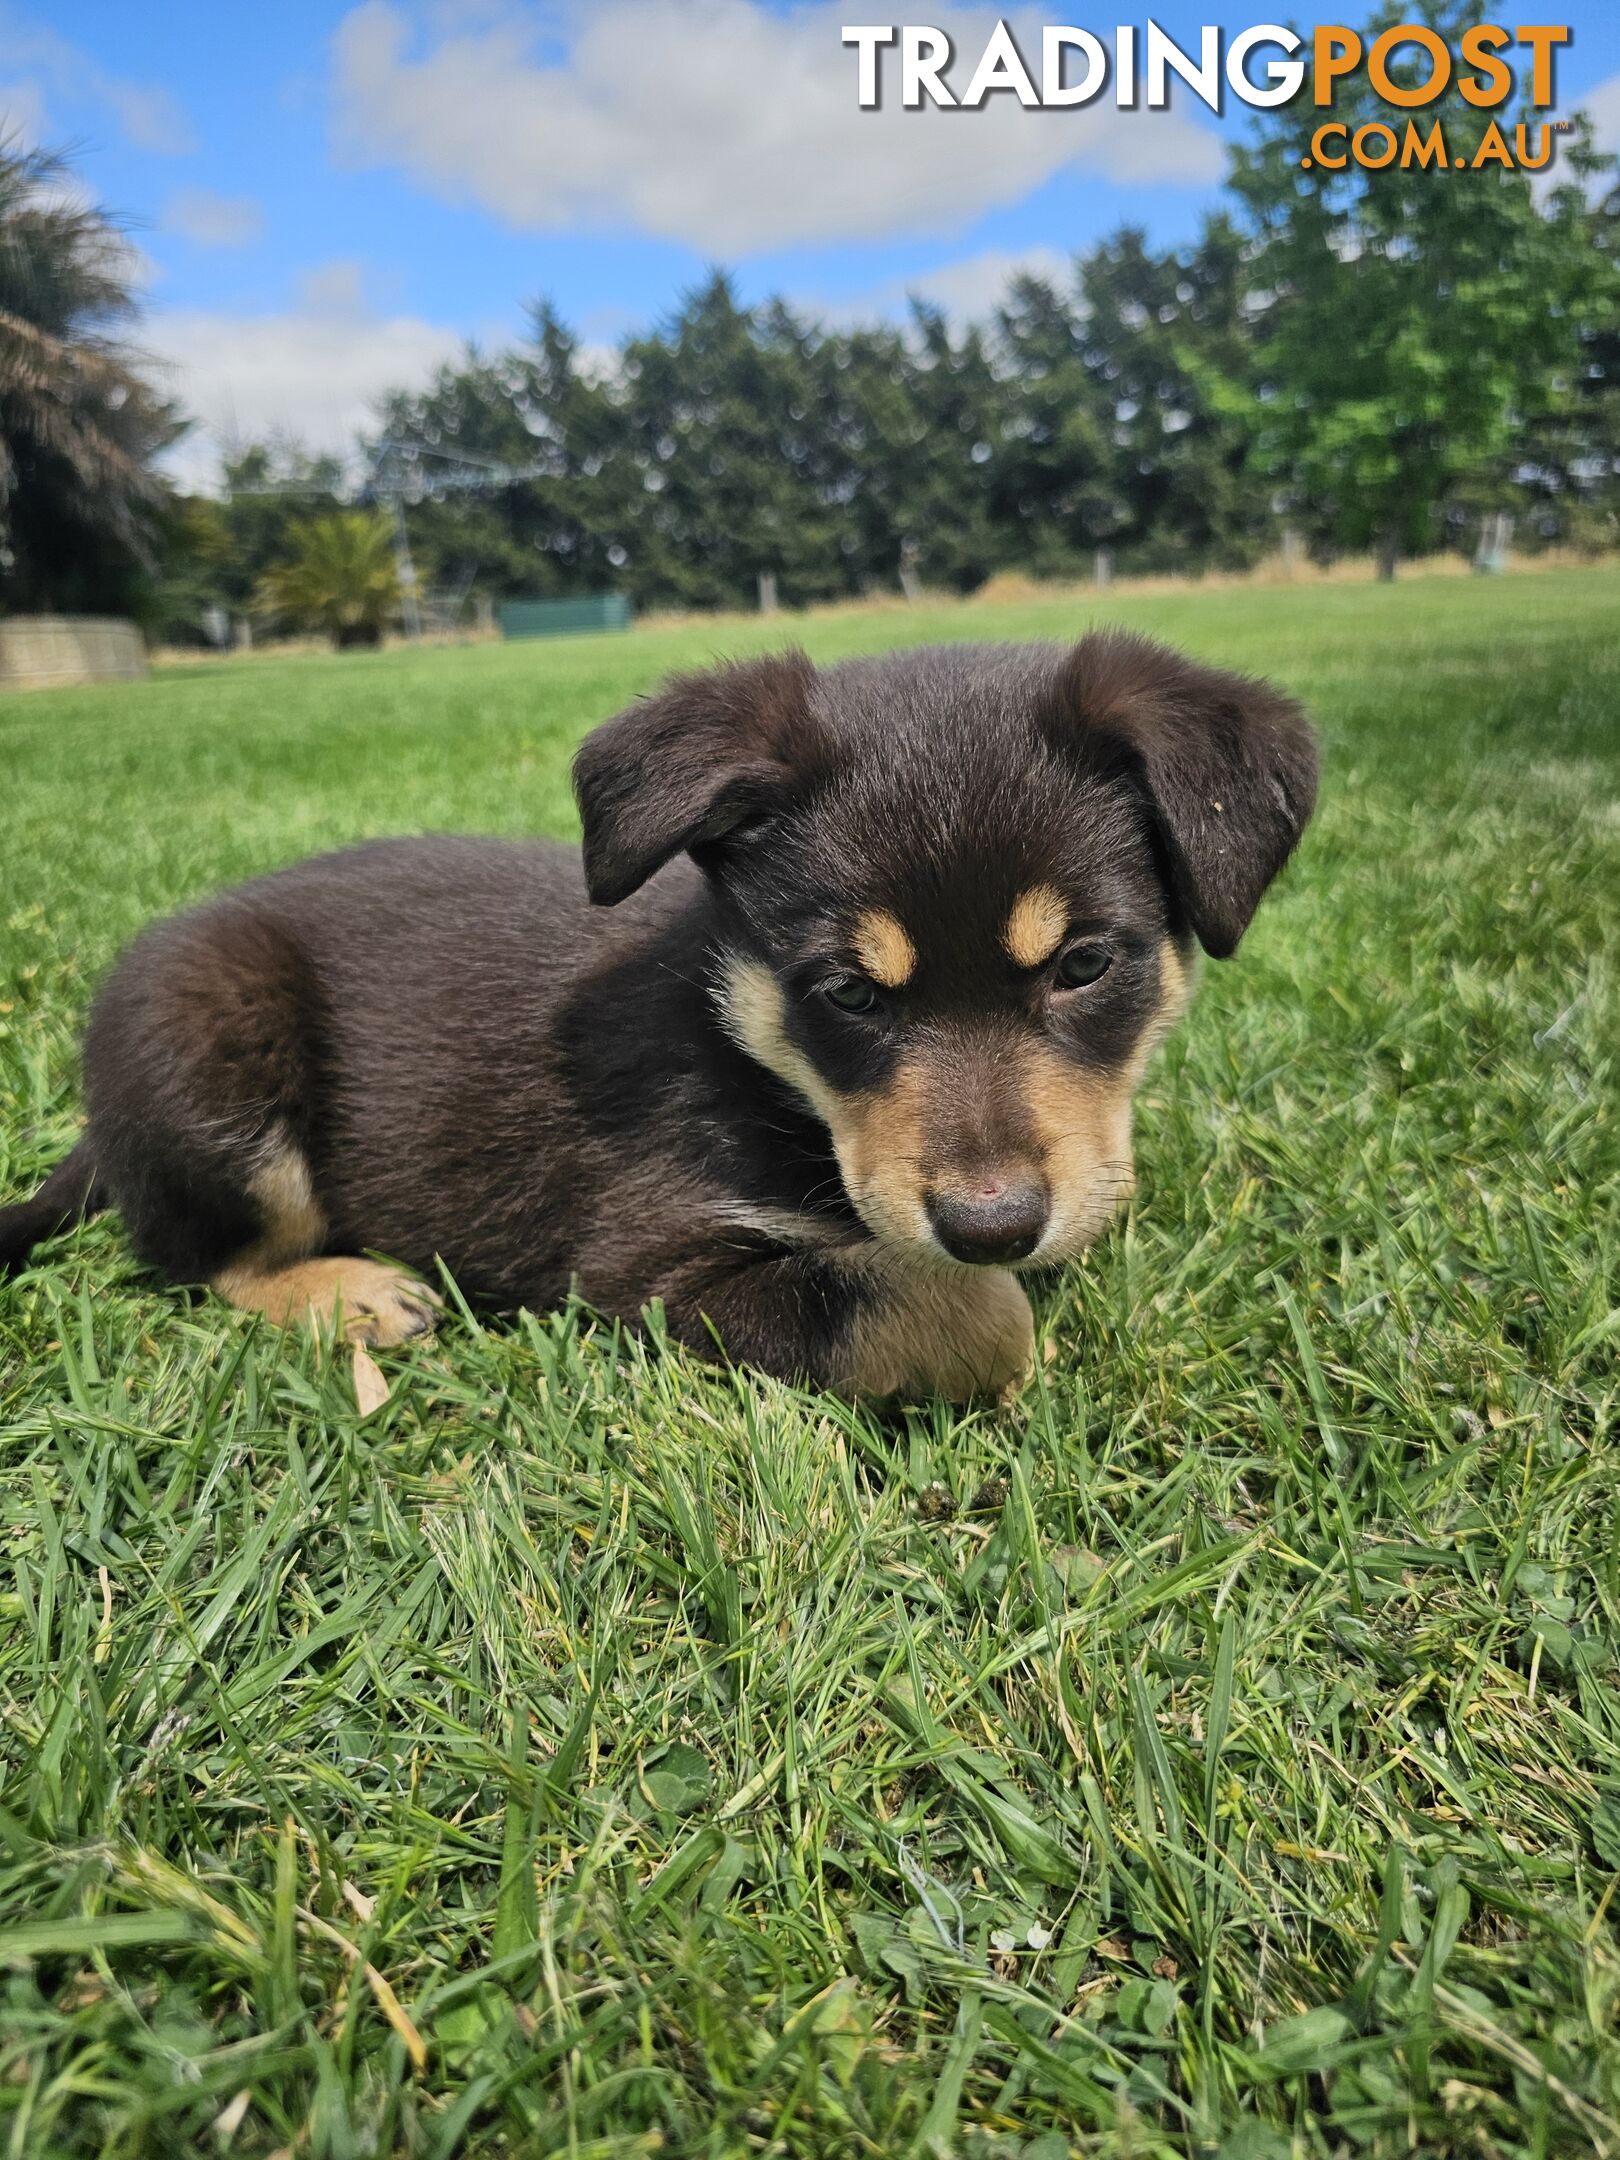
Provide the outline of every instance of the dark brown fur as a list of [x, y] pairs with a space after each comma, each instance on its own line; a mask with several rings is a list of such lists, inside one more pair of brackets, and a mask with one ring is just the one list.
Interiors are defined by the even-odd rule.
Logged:
[[655, 1297], [682, 1341], [856, 1392], [1003, 1387], [1029, 1356], [1028, 1307], [1007, 1266], [1061, 1259], [1092, 1237], [1129, 1186], [1129, 1100], [1149, 1051], [1181, 1010], [1192, 939], [1226, 955], [1310, 815], [1315, 745], [1295, 706], [1275, 692], [1128, 637], [1094, 635], [1075, 647], [943, 648], [816, 670], [797, 653], [682, 679], [597, 729], [575, 764], [585, 850], [448, 837], [375, 842], [266, 877], [144, 933], [100, 992], [86, 1039], [87, 1136], [34, 1200], [0, 1215], [0, 1268], [79, 1212], [115, 1205], [142, 1259], [175, 1281], [205, 1281], [276, 1319], [338, 1311], [369, 1340], [394, 1341], [432, 1319], [419, 1285], [354, 1255], [377, 1250], [419, 1271], [442, 1263], [480, 1305], [546, 1307], [577, 1285], [596, 1307], [634, 1320]]

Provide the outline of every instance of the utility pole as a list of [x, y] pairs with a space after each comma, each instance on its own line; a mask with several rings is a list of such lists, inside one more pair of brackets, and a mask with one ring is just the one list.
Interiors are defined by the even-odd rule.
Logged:
[[[410, 549], [403, 505], [408, 488], [417, 501], [424, 491], [481, 492], [540, 475], [547, 469], [540, 460], [521, 467], [471, 451], [451, 451], [388, 436], [375, 445], [372, 489], [378, 501], [387, 504], [392, 518], [396, 566], [400, 584], [402, 624], [407, 638], [417, 642], [422, 634], [417, 575]], [[433, 460], [431, 472], [423, 472], [423, 460]]]
[[[448, 451], [395, 438], [384, 438], [374, 446], [369, 499], [385, 510], [391, 522], [393, 553], [400, 590], [402, 627], [411, 642], [420, 641], [423, 633], [420, 585], [410, 546], [404, 508], [407, 491], [418, 501], [424, 492], [484, 491], [542, 475], [548, 469], [540, 460], [520, 467], [473, 452]], [[296, 480], [243, 487], [235, 492], [258, 496], [325, 496], [329, 490]], [[432, 467], [424, 473], [424, 460], [433, 460]], [[465, 585], [459, 598], [465, 600]]]
[[388, 496], [392, 513], [393, 548], [400, 587], [402, 619], [406, 637], [413, 642], [420, 641], [422, 631], [415, 566], [411, 555], [403, 508], [402, 494], [396, 490]]

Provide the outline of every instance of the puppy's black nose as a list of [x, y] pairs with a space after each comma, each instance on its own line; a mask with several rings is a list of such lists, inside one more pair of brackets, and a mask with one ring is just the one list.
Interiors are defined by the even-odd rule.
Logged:
[[929, 1217], [942, 1246], [957, 1260], [977, 1264], [1004, 1264], [1026, 1258], [1038, 1243], [1048, 1220], [1048, 1198], [1041, 1186], [988, 1176], [933, 1190], [927, 1201]]

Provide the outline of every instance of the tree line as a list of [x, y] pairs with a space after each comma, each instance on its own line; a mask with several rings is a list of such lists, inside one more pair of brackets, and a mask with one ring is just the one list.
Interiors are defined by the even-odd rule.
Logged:
[[[74, 392], [86, 443], [105, 437], [130, 472], [52, 444], [28, 401], [27, 296], [0, 291], [1, 603], [75, 605], [127, 606], [162, 636], [195, 636], [209, 609], [295, 618], [285, 596], [310, 584], [309, 558], [366, 555], [374, 607], [392, 605], [380, 519], [399, 502], [412, 558], [429, 585], [459, 599], [627, 590], [642, 609], [753, 606], [763, 577], [789, 606], [917, 586], [967, 592], [998, 572], [1089, 576], [1101, 550], [1120, 573], [1242, 568], [1286, 542], [1321, 558], [1376, 549], [1383, 562], [1473, 542], [1486, 521], [1512, 515], [1520, 542], [1602, 549], [1620, 542], [1620, 188], [1578, 123], [1551, 185], [1472, 157], [1489, 122], [1451, 90], [1433, 114], [1470, 170], [1305, 168], [1298, 119], [1276, 112], [1232, 153], [1224, 200], [1191, 244], [1159, 248], [1131, 227], [1080, 253], [1066, 276], [1016, 276], [985, 320], [963, 323], [918, 300], [904, 322], [829, 326], [778, 298], [750, 307], [717, 269], [661, 324], [589, 352], [544, 301], [509, 349], [467, 352], [425, 386], [393, 392], [349, 467], [284, 444], [247, 446], [226, 463], [219, 496], [178, 497], [153, 483], [151, 459], [180, 423], [145, 389], [115, 341], [119, 297], [90, 280], [78, 302], [89, 330]], [[1480, 13], [1470, 0], [1423, 0], [1416, 13], [1452, 40]], [[1383, 112], [1362, 82], [1341, 83], [1334, 115], [1353, 129]], [[72, 341], [73, 280], [38, 281], [52, 310], [48, 333]], [[340, 505], [379, 506], [369, 538], [330, 523]], [[0, 226], [29, 213], [0, 173]], [[61, 548], [60, 535], [99, 520], [96, 547]], [[306, 528], [327, 513], [319, 547]]]

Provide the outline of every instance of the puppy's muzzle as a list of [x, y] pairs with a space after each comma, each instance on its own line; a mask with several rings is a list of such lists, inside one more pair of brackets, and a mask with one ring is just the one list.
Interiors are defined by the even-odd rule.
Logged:
[[1006, 1265], [1026, 1258], [1034, 1251], [1047, 1225], [1050, 1199], [1043, 1185], [988, 1174], [964, 1182], [938, 1185], [927, 1196], [926, 1207], [932, 1229], [947, 1253], [961, 1262], [982, 1265]]

